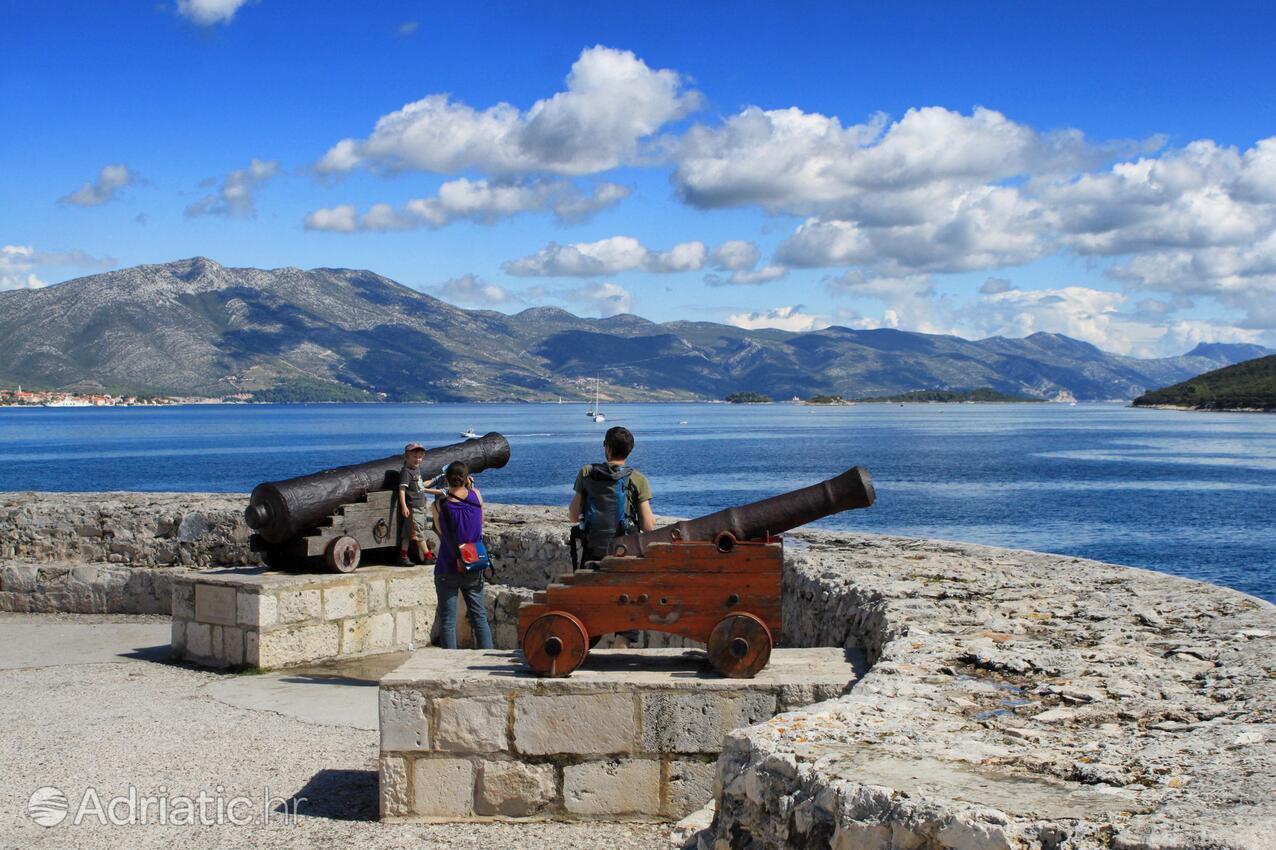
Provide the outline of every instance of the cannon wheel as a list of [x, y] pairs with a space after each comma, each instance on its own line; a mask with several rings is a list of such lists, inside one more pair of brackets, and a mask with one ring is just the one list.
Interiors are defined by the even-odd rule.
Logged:
[[361, 557], [361, 546], [355, 538], [348, 536], [342, 536], [331, 541], [326, 548], [324, 557], [325, 563], [330, 571], [342, 573], [351, 573], [358, 567]]
[[760, 618], [750, 613], [742, 612], [728, 615], [718, 622], [713, 629], [707, 642], [708, 658], [715, 669], [722, 675], [729, 678], [752, 678], [768, 664], [773, 643], [770, 631]]
[[522, 650], [529, 667], [539, 675], [551, 677], [566, 677], [583, 662], [589, 650], [589, 635], [583, 623], [572, 614], [562, 611], [552, 611], [537, 618], [528, 627], [523, 636]]

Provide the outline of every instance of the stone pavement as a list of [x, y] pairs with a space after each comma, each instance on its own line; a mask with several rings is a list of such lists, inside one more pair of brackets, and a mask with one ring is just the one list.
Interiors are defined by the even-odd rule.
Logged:
[[[168, 623], [157, 618], [0, 615], [0, 829], [0, 847], [52, 848], [117, 846], [140, 850], [170, 850], [176, 846], [271, 848], [283, 847], [450, 848], [585, 850], [603, 845], [623, 850], [668, 846], [668, 828], [643, 824], [381, 824], [377, 819], [377, 735], [375, 725], [376, 688], [368, 682], [382, 671], [372, 668], [294, 670], [277, 676], [235, 676], [164, 663], [151, 649], [167, 650]], [[236, 826], [208, 807], [209, 824], [158, 823], [155, 807], [144, 824], [126, 808], [130, 786], [141, 797], [154, 794], [252, 798], [251, 823]], [[72, 807], [67, 819], [54, 827], [38, 826], [27, 811], [31, 794], [42, 787], [60, 788]], [[102, 823], [89, 813], [76, 825], [72, 817], [91, 786], [104, 804], [113, 796], [125, 800], [115, 808], [123, 824]], [[285, 823], [280, 806], [297, 813]]]

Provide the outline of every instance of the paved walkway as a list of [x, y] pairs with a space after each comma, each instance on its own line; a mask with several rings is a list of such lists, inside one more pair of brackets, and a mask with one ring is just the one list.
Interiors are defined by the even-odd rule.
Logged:
[[[376, 679], [394, 659], [335, 669], [320, 668], [267, 675], [231, 675], [167, 664], [168, 622], [160, 618], [0, 615], [0, 810], [0, 846], [34, 848], [107, 845], [166, 849], [179, 845], [257, 847], [297, 846], [383, 848], [458, 847], [505, 848], [647, 848], [668, 846], [668, 825], [527, 823], [381, 825], [377, 820]], [[61, 790], [70, 810], [56, 826], [37, 825], [28, 808], [32, 794], [43, 787]], [[181, 796], [189, 797], [194, 824], [183, 824]], [[209, 825], [199, 824], [198, 794], [209, 797], [203, 808]], [[60, 809], [57, 800], [38, 811], [56, 820]], [[163, 794], [165, 811], [142, 798]], [[284, 824], [281, 804], [298, 815]], [[104, 809], [98, 817], [89, 788]], [[86, 814], [73, 824], [78, 808]]]

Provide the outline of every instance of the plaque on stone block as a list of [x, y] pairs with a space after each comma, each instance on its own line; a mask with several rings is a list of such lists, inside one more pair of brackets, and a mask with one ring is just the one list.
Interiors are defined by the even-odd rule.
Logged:
[[195, 620], [199, 622], [234, 626], [236, 622], [236, 588], [202, 584], [195, 584]]

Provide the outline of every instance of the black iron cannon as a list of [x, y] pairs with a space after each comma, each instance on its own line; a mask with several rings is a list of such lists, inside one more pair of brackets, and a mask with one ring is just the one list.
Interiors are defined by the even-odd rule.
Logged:
[[[322, 557], [328, 568], [346, 573], [357, 567], [362, 550], [395, 546], [395, 497], [404, 456], [398, 454], [372, 461], [330, 469], [285, 480], [261, 483], [254, 488], [244, 515], [246, 524], [254, 531], [251, 541], [253, 550], [261, 552], [270, 566], [305, 569]], [[440, 473], [450, 462], [463, 461], [473, 473], [504, 467], [510, 456], [509, 444], [501, 434], [493, 432], [478, 438], [426, 451], [420, 466], [427, 477]]]
[[610, 551], [614, 555], [642, 554], [645, 547], [653, 543], [681, 541], [710, 541], [729, 547], [732, 541], [767, 538], [842, 511], [870, 507], [875, 500], [875, 492], [868, 471], [862, 467], [856, 466], [832, 478], [810, 486], [694, 519], [676, 522], [649, 532], [640, 532], [616, 538], [612, 543]]
[[710, 663], [721, 675], [750, 679], [768, 663], [775, 633], [782, 628], [782, 532], [842, 511], [872, 506], [876, 497], [869, 473], [861, 467], [855, 467], [831, 479], [798, 490], [690, 520], [617, 538], [596, 568], [565, 574], [519, 609], [522, 654], [533, 671], [546, 676], [567, 676], [585, 660], [592, 641], [600, 635], [629, 630], [662, 631], [705, 642]]

